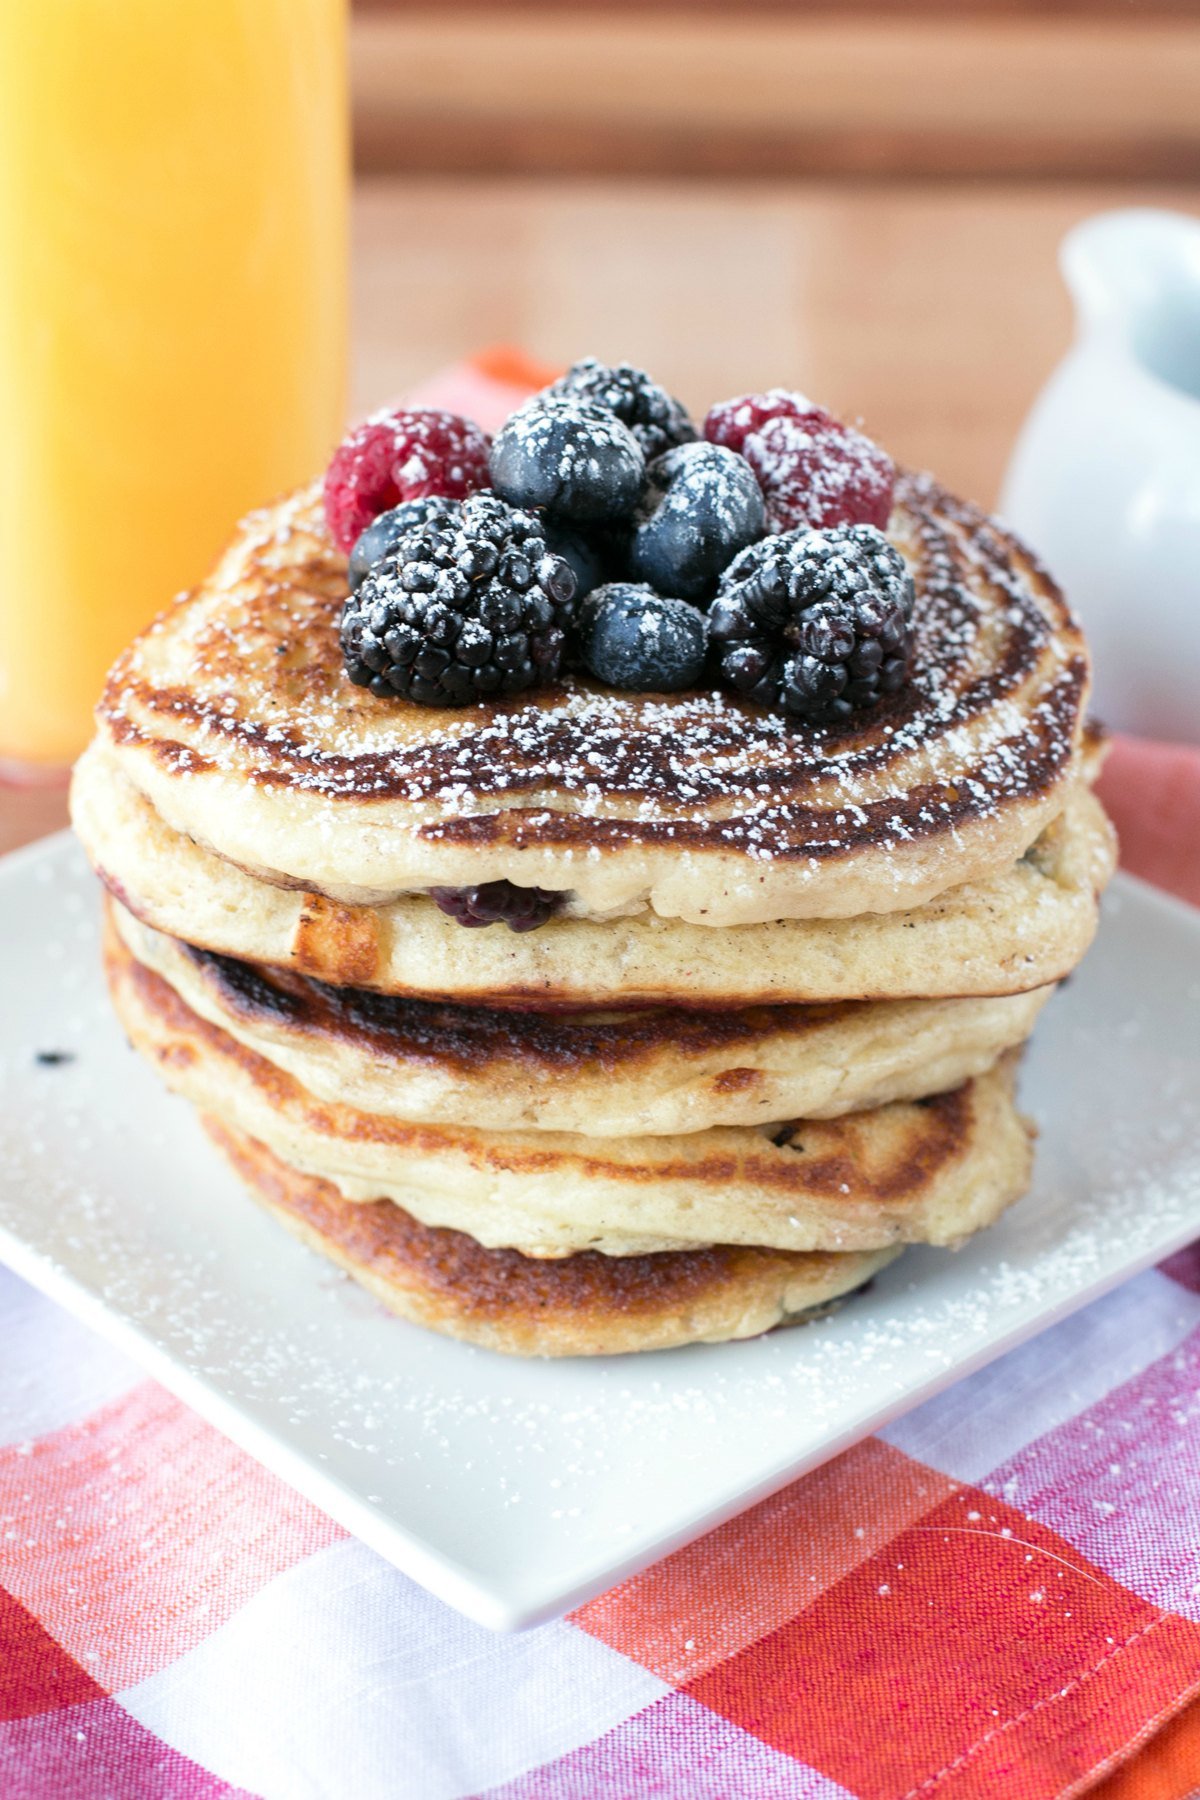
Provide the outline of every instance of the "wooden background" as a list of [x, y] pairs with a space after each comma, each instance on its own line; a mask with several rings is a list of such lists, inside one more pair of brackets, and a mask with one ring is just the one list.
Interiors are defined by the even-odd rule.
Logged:
[[948, 0], [942, 5], [847, 0], [835, 5], [628, 1], [621, 5], [416, 6], [405, 0], [377, 0], [356, 9], [352, 45], [356, 156], [362, 170], [679, 175], [693, 180], [715, 175], [927, 177], [955, 181], [981, 177], [1192, 180], [1200, 176], [1200, 34], [1195, 3], [1137, 4], [1124, 0], [1071, 0], [1029, 5], [1016, 0]]
[[1056, 272], [1056, 246], [1073, 223], [1102, 208], [1149, 203], [1200, 212], [1200, 0], [848, 0], [818, 6], [805, 0], [622, 0], [602, 6], [360, 0], [353, 13], [351, 53], [357, 173], [354, 408], [380, 403], [471, 346], [507, 340], [552, 363], [587, 353], [642, 362], [699, 410], [717, 396], [756, 385], [787, 383], [864, 422], [904, 461], [930, 467], [975, 498], [993, 504], [1018, 424], [1071, 336], [1070, 307]]

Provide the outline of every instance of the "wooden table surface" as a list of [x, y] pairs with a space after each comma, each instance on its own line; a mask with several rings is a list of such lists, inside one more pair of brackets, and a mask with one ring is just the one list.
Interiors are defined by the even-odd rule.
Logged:
[[[1200, 212], [1200, 185], [1152, 187], [1007, 183], [663, 182], [406, 177], [365, 179], [355, 196], [352, 413], [398, 395], [442, 365], [490, 342], [516, 343], [551, 363], [589, 354], [641, 363], [699, 412], [716, 398], [766, 385], [797, 386], [844, 415], [858, 416], [901, 462], [932, 468], [951, 486], [990, 505], [995, 501], [1010, 444], [1032, 399], [1071, 337], [1070, 308], [1056, 271], [1055, 246], [1073, 222], [1104, 207], [1151, 202]], [[23, 789], [0, 786], [0, 853], [65, 822], [62, 787]]]

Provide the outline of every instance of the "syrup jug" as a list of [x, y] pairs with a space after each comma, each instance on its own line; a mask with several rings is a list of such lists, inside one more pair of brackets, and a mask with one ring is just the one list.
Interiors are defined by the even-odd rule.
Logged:
[[1061, 245], [1060, 267], [1076, 308], [1077, 340], [1040, 395], [1019, 436], [1003, 489], [1001, 511], [1060, 581], [1088, 633], [1095, 664], [1094, 712], [1114, 728], [1168, 740], [1200, 743], [1200, 221], [1160, 209], [1127, 209], [1099, 215], [1074, 228]]

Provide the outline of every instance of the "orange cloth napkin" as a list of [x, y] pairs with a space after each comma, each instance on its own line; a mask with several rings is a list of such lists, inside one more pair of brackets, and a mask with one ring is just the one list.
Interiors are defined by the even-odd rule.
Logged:
[[1122, 867], [1194, 905], [1200, 906], [1200, 748], [1117, 736], [1097, 787], [1120, 835]]

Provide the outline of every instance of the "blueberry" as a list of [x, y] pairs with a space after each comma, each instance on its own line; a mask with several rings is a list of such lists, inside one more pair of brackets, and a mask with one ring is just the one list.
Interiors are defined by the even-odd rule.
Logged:
[[511, 415], [491, 446], [490, 469], [495, 491], [513, 506], [543, 508], [560, 519], [583, 524], [616, 519], [631, 514], [641, 492], [646, 460], [632, 432], [610, 411], [599, 405], [562, 396], [536, 396]]
[[614, 550], [603, 528], [586, 531], [548, 518], [545, 522], [546, 543], [551, 552], [566, 561], [576, 577], [575, 599], [580, 600], [605, 581], [613, 559]]
[[617, 582], [594, 589], [581, 609], [579, 624], [580, 647], [584, 663], [591, 673], [608, 685], [637, 691], [666, 692], [694, 686], [701, 674], [706, 657], [706, 622], [703, 614], [683, 600], [660, 595], [648, 586]]
[[762, 536], [766, 529], [765, 503], [757, 479], [746, 461], [730, 449], [707, 443], [692, 443], [674, 448], [651, 463], [630, 546], [629, 565], [631, 574], [665, 594], [699, 602], [710, 598], [722, 572], [739, 552]]
[[428, 496], [403, 502], [376, 517], [363, 531], [354, 544], [349, 557], [349, 581], [351, 590], [356, 591], [373, 565], [392, 555], [405, 533], [433, 519], [446, 519], [458, 510], [459, 502], [439, 496]]

